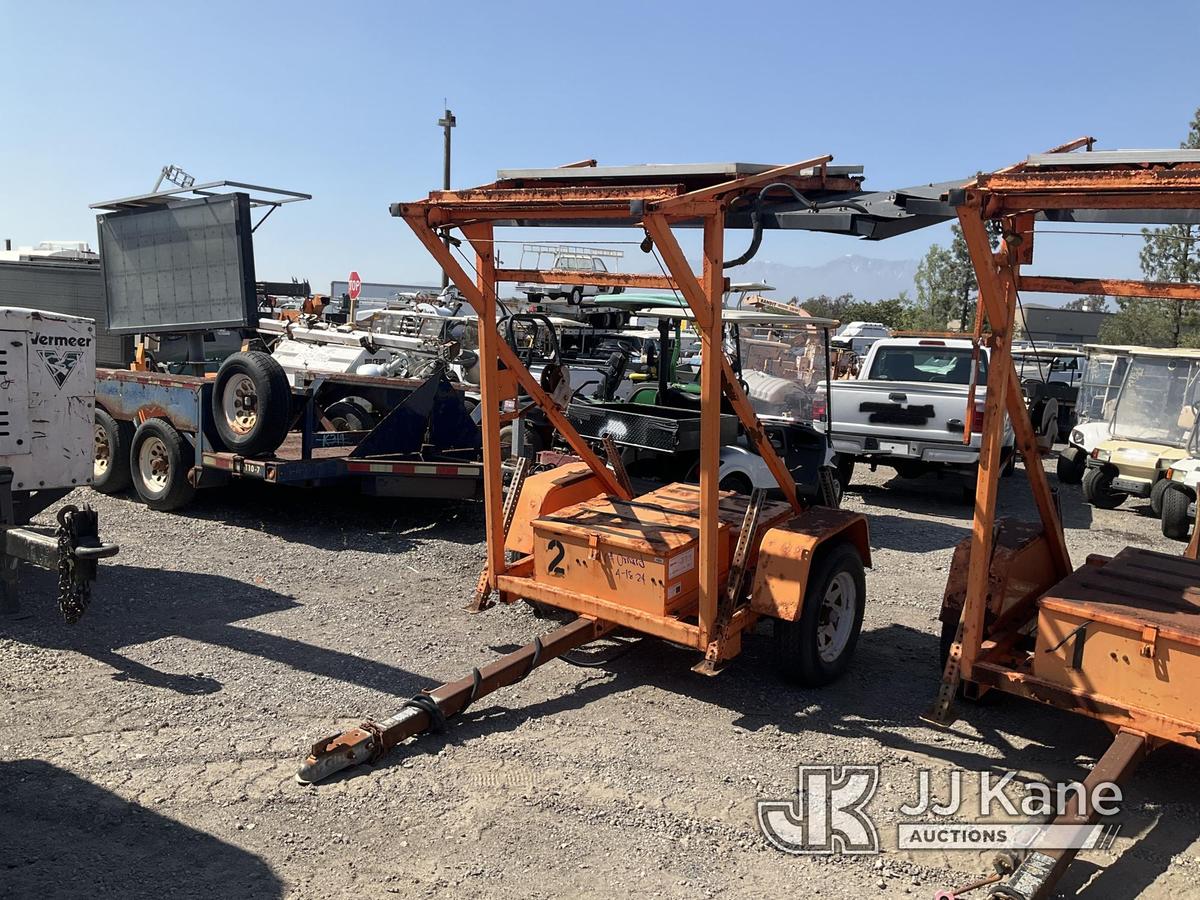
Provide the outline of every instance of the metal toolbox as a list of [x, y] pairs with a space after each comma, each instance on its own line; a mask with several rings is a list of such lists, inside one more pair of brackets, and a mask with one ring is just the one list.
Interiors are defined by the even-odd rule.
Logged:
[[1033, 666], [1033, 676], [1072, 689], [1097, 694], [1124, 706], [1188, 722], [1200, 721], [1200, 621], [1200, 564], [1189, 559], [1128, 547], [1103, 565], [1086, 565], [1051, 589], [1039, 602], [1036, 651]]
[[[534, 565], [537, 581], [609, 600], [659, 616], [685, 609], [696, 602], [698, 591], [699, 538], [699, 493], [694, 485], [673, 484], [631, 501], [608, 497], [583, 502], [534, 520]], [[748, 498], [729, 492], [721, 493], [718, 547], [719, 570], [723, 573], [728, 569], [732, 545], [744, 518]], [[760, 522], [767, 528], [790, 517], [790, 508], [784, 503], [766, 503]]]
[[[631, 403], [576, 403], [569, 405], [566, 415], [582, 436], [594, 440], [601, 440], [606, 436], [611, 436], [615, 443], [663, 453], [674, 453], [684, 451], [698, 451], [700, 446], [700, 409], [691, 410]], [[720, 418], [720, 440], [722, 445], [736, 442], [738, 431], [738, 421], [735, 415], [722, 414]]]

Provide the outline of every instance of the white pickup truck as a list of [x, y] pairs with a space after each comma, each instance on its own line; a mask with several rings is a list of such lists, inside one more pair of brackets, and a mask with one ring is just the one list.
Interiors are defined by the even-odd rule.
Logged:
[[[968, 340], [932, 338], [886, 338], [873, 343], [857, 378], [831, 382], [830, 407], [832, 445], [838, 456], [838, 474], [844, 488], [849, 482], [856, 462], [893, 467], [901, 477], [916, 477], [929, 471], [957, 469], [972, 475], [978, 460], [988, 368], [989, 350], [983, 348], [978, 359], [978, 379], [970, 423], [965, 420], [971, 381], [975, 368], [972, 345]], [[1003, 443], [1006, 474], [1014, 463], [1012, 432], [1006, 421]], [[968, 443], [962, 439], [968, 426], [972, 432]]]

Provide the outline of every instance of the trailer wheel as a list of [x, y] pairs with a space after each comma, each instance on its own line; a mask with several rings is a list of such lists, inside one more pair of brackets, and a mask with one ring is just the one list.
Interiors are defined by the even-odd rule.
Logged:
[[369, 404], [360, 397], [347, 397], [332, 404], [324, 410], [324, 414], [338, 431], [368, 431], [374, 428], [380, 419], [371, 411]]
[[280, 364], [268, 354], [260, 351], [238, 352], [225, 359], [218, 372], [213, 393], [213, 409], [215, 425], [222, 440], [230, 450], [243, 455], [266, 454], [276, 450], [287, 435], [291, 421], [291, 393], [287, 378]]
[[[543, 449], [541, 438], [533, 429], [526, 425], [522, 430], [523, 453], [519, 454], [530, 460], [534, 460], [539, 452]], [[501, 453], [501, 461], [515, 458], [519, 455], [514, 451], [514, 435], [516, 430], [511, 423], [502, 427], [499, 432]]]
[[1151, 492], [1149, 497], [1151, 510], [1154, 516], [1158, 517], [1162, 515], [1165, 491], [1170, 487], [1171, 483], [1167, 478], [1160, 478], [1152, 487]]
[[1114, 509], [1122, 504], [1128, 497], [1127, 493], [1119, 491], [1113, 489], [1112, 484], [1116, 474], [1110, 468], [1089, 467], [1082, 478], [1082, 488], [1085, 499], [1095, 507], [1103, 509]]
[[117, 421], [103, 409], [96, 407], [94, 414], [94, 455], [92, 487], [102, 493], [115, 494], [129, 487], [132, 480], [130, 464], [130, 450], [134, 429], [131, 423]]
[[1061, 483], [1076, 485], [1081, 482], [1086, 470], [1086, 455], [1074, 447], [1069, 447], [1060, 452], [1057, 460], [1056, 471], [1058, 479]]
[[809, 577], [800, 619], [794, 621], [774, 620], [775, 659], [777, 670], [785, 679], [807, 686], [820, 686], [832, 682], [845, 671], [853, 654], [862, 625], [865, 596], [865, 580], [863, 564], [857, 550], [850, 543], [839, 543], [823, 552]]
[[742, 473], [733, 472], [720, 479], [718, 487], [723, 491], [732, 491], [736, 493], [749, 496], [753, 492], [754, 488], [749, 477]]
[[1192, 498], [1188, 491], [1166, 482], [1170, 486], [1162, 496], [1161, 526], [1162, 534], [1169, 539], [1184, 541], [1188, 539], [1191, 523], [1188, 511]]
[[196, 490], [186, 478], [193, 461], [193, 449], [189, 440], [164, 419], [152, 418], [142, 423], [135, 432], [131, 443], [130, 460], [135, 490], [143, 501], [152, 509], [167, 511], [180, 508], [191, 500]]

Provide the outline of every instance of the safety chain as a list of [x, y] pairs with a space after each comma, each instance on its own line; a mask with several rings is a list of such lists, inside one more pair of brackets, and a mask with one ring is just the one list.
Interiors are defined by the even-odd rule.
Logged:
[[82, 512], [74, 505], [67, 505], [58, 510], [57, 517], [59, 527], [56, 533], [58, 546], [58, 601], [60, 610], [67, 624], [75, 624], [86, 611], [90, 599], [91, 581], [78, 570], [75, 552], [77, 541], [79, 518], [96, 515], [89, 507], [85, 506]]

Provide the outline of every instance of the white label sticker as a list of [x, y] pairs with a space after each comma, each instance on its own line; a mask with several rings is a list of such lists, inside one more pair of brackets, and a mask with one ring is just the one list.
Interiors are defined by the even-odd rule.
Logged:
[[692, 570], [695, 566], [695, 548], [693, 546], [684, 552], [670, 559], [668, 566], [668, 579], [672, 579]]
[[677, 583], [670, 587], [669, 593], [669, 597], [674, 597], [680, 593], [682, 589], [682, 583]]

